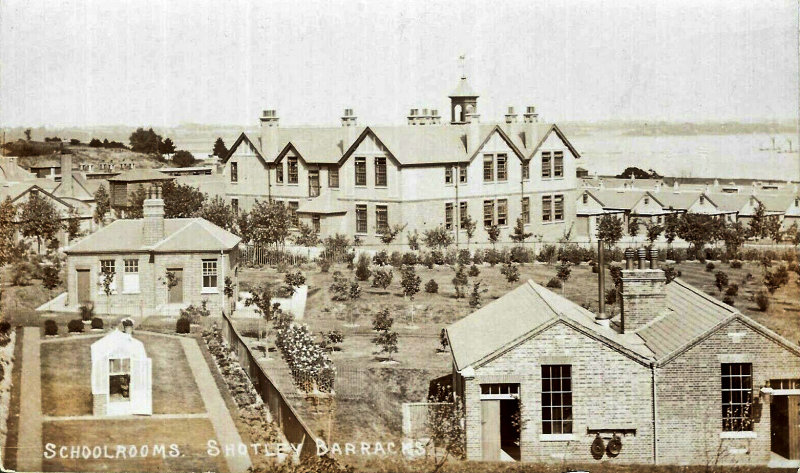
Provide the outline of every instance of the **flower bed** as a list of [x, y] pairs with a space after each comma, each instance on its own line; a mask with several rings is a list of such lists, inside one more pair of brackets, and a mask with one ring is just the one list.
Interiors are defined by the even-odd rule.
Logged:
[[14, 359], [14, 353], [16, 332], [9, 330], [7, 334], [1, 335], [3, 338], [0, 348], [0, 453], [4, 452], [5, 448], [7, 433], [7, 420], [9, 413], [9, 406], [11, 394], [11, 377]]
[[305, 392], [317, 392], [329, 393], [333, 392], [335, 375], [335, 368], [325, 349], [315, 341], [307, 325], [290, 323], [279, 328], [276, 337], [276, 345], [281, 352], [290, 369], [296, 385]]

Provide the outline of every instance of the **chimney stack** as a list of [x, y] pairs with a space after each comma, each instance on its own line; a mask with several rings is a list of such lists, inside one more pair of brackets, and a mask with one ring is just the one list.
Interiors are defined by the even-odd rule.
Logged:
[[415, 108], [411, 108], [413, 109], [410, 109], [408, 117], [407, 116], [408, 121], [408, 125], [415, 125], [419, 124], [419, 110]]
[[72, 172], [72, 154], [61, 154], [61, 188], [62, 190], [61, 195], [72, 197], [74, 196], [74, 186]]
[[353, 127], [357, 126], [357, 118], [351, 108], [346, 108], [341, 118], [341, 122], [343, 127]]
[[[664, 272], [657, 268], [658, 251], [653, 249], [649, 252], [645, 248], [641, 248], [636, 251], [630, 248], [625, 251], [626, 267], [622, 272], [622, 333], [635, 332], [662, 314], [666, 308], [666, 295], [665, 290], [666, 278]], [[645, 264], [649, 253], [650, 260], [650, 268]], [[634, 258], [638, 258], [638, 267], [634, 268]]]
[[161, 188], [153, 184], [148, 191], [148, 197], [143, 204], [143, 220], [144, 244], [148, 246], [154, 245], [164, 238], [164, 202], [161, 195]]
[[480, 133], [480, 115], [474, 112], [470, 107], [468, 112], [466, 115], [466, 120], [468, 124], [467, 135], [467, 142], [468, 154], [473, 152], [479, 147]]
[[518, 116], [515, 112], [515, 110], [513, 106], [509, 106], [506, 114], [505, 115], [505, 122], [508, 124], [516, 123], [517, 121]]
[[439, 125], [441, 122], [441, 117], [437, 109], [431, 109], [430, 114], [430, 124]]
[[279, 118], [275, 109], [269, 109], [263, 111], [260, 118], [261, 138], [261, 152], [269, 159], [274, 159], [280, 150], [277, 149], [279, 145], [278, 142]]

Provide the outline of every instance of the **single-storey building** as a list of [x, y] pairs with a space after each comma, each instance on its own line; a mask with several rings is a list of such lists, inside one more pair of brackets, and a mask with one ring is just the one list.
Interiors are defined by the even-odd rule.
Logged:
[[[588, 236], [590, 241], [595, 241], [599, 220], [605, 215], [615, 215], [623, 221], [623, 228], [626, 234], [630, 232], [631, 222], [642, 227], [646, 221], [663, 225], [665, 216], [673, 212], [665, 209], [663, 204], [650, 191], [632, 190], [621, 189], [586, 189], [580, 194], [576, 203], [576, 219], [577, 235], [582, 236]], [[643, 234], [643, 228], [639, 228], [639, 234]]]
[[[124, 219], [116, 220], [67, 248], [67, 306], [74, 307], [90, 302], [102, 312], [136, 315], [170, 315], [191, 304], [199, 305], [205, 302], [211, 311], [229, 309], [234, 301], [228, 295], [238, 293], [237, 273], [239, 237], [202, 218], [164, 219], [164, 203], [158, 187], [153, 187], [144, 203], [144, 219]], [[109, 274], [111, 294], [107, 296], [104, 285], [104, 274]]]
[[465, 410], [466, 452], [468, 460], [575, 461], [584, 462], [606, 458], [616, 462], [651, 464], [767, 464], [774, 459], [799, 460], [800, 452], [800, 347], [739, 312], [677, 278], [667, 284], [663, 270], [647, 268], [642, 254], [637, 270], [630, 258], [622, 277], [622, 313], [610, 321], [530, 281], [446, 328], [453, 361], [453, 391], [456, 404]]

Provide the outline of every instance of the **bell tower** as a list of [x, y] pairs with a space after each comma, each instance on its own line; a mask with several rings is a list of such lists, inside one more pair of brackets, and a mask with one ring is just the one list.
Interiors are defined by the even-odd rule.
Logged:
[[451, 103], [451, 124], [467, 124], [468, 115], [478, 113], [477, 106], [477, 100], [479, 96], [474, 92], [467, 82], [467, 78], [465, 64], [465, 56], [461, 55], [459, 58], [461, 65], [461, 78], [455, 90], [449, 96]]

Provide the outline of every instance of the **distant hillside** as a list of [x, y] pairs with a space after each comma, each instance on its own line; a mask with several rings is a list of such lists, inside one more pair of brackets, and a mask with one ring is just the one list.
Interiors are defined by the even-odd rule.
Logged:
[[159, 159], [158, 155], [135, 152], [127, 149], [113, 148], [98, 148], [85, 145], [72, 145], [61, 143], [30, 141], [7, 142], [3, 147], [3, 154], [9, 156], [19, 156], [18, 163], [25, 168], [47, 161], [59, 160], [62, 153], [73, 154], [73, 165], [86, 163], [90, 164], [134, 162], [138, 168], [154, 168], [166, 166], [169, 162]]

